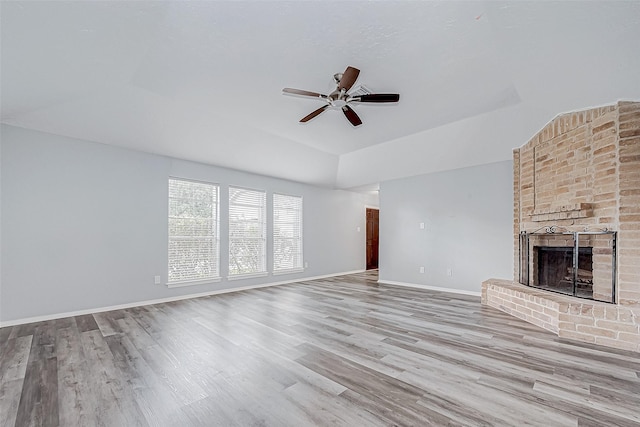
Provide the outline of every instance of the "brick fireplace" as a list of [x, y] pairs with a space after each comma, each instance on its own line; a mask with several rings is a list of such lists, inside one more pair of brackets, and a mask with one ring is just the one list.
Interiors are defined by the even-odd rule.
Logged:
[[[488, 279], [482, 286], [482, 302], [556, 333], [562, 337], [640, 352], [640, 102], [619, 102], [615, 104], [557, 116], [523, 146], [514, 150], [514, 280]], [[571, 278], [581, 287], [570, 295], [548, 292], [540, 281], [553, 276], [560, 283], [567, 283]], [[539, 262], [550, 262], [564, 270], [560, 273], [541, 273]], [[575, 253], [576, 268], [557, 257]], [[528, 256], [523, 256], [523, 234], [531, 237]], [[571, 250], [575, 245], [575, 236], [579, 236], [579, 251]]]

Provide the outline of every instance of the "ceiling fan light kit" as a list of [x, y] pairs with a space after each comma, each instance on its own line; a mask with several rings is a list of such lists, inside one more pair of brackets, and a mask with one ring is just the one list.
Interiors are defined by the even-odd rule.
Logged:
[[301, 119], [300, 122], [305, 123], [319, 115], [329, 108], [340, 109], [348, 120], [354, 126], [358, 126], [362, 124], [361, 119], [349, 104], [354, 103], [391, 103], [399, 101], [399, 94], [382, 94], [360, 93], [360, 90], [356, 90], [352, 95], [348, 93], [358, 78], [360, 70], [349, 65], [343, 73], [337, 73], [333, 76], [337, 86], [335, 90], [328, 95], [304, 90], [289, 88], [282, 89], [284, 94], [298, 95], [323, 100], [326, 104]]

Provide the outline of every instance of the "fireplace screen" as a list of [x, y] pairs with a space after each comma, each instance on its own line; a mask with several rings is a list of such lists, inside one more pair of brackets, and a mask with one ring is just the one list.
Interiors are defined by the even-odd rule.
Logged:
[[616, 233], [608, 231], [598, 232], [558, 232], [555, 227], [547, 227], [544, 232], [520, 233], [520, 282], [529, 286], [582, 298], [615, 303], [615, 279]]

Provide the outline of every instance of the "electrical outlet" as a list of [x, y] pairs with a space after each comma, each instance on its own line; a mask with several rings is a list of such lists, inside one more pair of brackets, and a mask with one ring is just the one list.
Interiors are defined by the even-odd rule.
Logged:
[[157, 275], [155, 276], [154, 277], [154, 284], [158, 285], [161, 284], [161, 276]]
[[419, 224], [419, 228], [421, 229], [425, 229], [425, 224], [424, 222], [420, 222]]
[[447, 274], [447, 276], [452, 277], [452, 269], [450, 268], [448, 268], [446, 272]]
[[304, 268], [308, 268], [308, 262], [305, 261], [304, 264]]
[[425, 268], [424, 266], [420, 266], [419, 271], [419, 272], [423, 274], [424, 272], [425, 274]]

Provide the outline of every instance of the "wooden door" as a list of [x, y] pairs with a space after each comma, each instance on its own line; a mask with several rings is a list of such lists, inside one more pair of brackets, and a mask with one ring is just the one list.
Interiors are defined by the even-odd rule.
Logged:
[[379, 209], [372, 209], [366, 208], [366, 270], [378, 269], [379, 236]]

